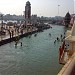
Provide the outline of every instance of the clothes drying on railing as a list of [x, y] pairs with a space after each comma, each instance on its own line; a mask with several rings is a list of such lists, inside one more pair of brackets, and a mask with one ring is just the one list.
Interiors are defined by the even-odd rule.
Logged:
[[64, 52], [64, 47], [65, 43], [64, 41], [61, 47], [60, 45], [59, 52], [59, 62], [61, 60]]

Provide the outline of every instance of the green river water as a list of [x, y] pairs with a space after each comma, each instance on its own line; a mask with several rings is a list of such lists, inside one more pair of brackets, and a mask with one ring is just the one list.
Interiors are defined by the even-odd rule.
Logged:
[[[58, 36], [59, 38], [61, 33], [63, 36], [64, 32], [64, 26], [52, 25], [52, 29], [43, 30], [45, 31], [43, 32], [38, 33], [36, 37], [35, 37], [33, 33], [31, 37], [32, 38], [26, 37], [23, 38], [19, 41], [23, 41], [21, 42], [23, 43], [22, 48], [19, 43], [16, 49], [14, 45], [15, 44], [14, 42], [6, 44], [2, 46], [0, 46], [0, 75], [57, 75], [57, 74], [60, 70], [62, 67], [61, 63], [60, 65], [58, 61], [59, 51], [59, 47], [61, 44], [61, 42], [56, 42], [56, 44], [54, 44], [54, 39], [55, 41]], [[51, 33], [51, 36], [49, 36], [49, 33]]]

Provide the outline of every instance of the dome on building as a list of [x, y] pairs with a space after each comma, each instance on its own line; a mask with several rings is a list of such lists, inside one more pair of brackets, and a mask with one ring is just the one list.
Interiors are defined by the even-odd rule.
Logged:
[[26, 5], [30, 5], [30, 2], [28, 1], [27, 0]]

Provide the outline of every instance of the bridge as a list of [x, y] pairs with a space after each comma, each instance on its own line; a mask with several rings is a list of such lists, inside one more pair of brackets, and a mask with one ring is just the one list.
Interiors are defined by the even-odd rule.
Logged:
[[[75, 20], [74, 23], [71, 29], [72, 30], [69, 30], [66, 32], [65, 45], [66, 46], [68, 47], [65, 49], [63, 49], [63, 51], [61, 55], [61, 57], [59, 63], [64, 64], [65, 64], [61, 70], [58, 74], [59, 75], [75, 75]], [[66, 57], [66, 61], [65, 59]]]

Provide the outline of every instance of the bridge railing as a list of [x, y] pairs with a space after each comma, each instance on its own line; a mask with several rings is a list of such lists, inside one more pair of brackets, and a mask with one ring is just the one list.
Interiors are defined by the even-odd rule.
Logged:
[[[64, 66], [58, 74], [59, 75], [75, 75], [75, 73], [73, 70], [74, 70], [75, 64], [75, 51], [74, 53], [69, 60]], [[72, 72], [73, 74], [71, 74]], [[74, 73], [73, 73], [73, 72], [74, 72]]]

